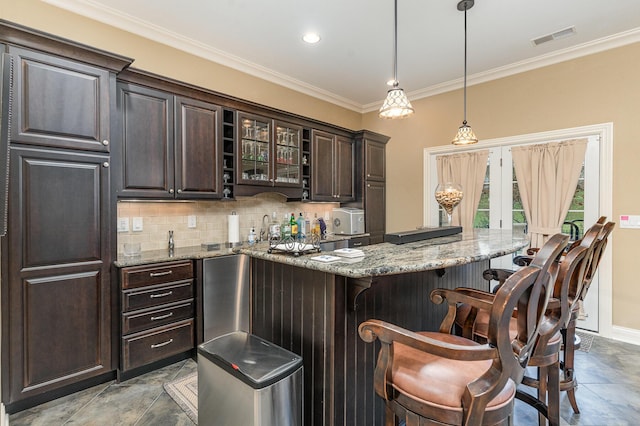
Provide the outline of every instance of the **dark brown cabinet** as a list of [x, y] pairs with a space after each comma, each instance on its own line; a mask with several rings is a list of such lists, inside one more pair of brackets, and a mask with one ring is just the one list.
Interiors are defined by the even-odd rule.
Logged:
[[111, 219], [109, 183], [109, 160], [107, 155], [58, 150], [47, 148], [12, 146], [10, 152], [11, 169], [8, 243], [5, 252], [8, 280], [3, 283], [2, 303], [3, 325], [3, 400], [12, 412], [12, 404], [113, 370], [111, 351], [111, 335], [110, 248], [109, 223]]
[[127, 267], [120, 269], [121, 304], [120, 329], [121, 349], [119, 375], [124, 378], [134, 369], [181, 354], [186, 354], [193, 349], [195, 340], [194, 274], [192, 260]]
[[311, 182], [311, 201], [323, 201], [346, 202], [354, 200], [354, 144], [352, 140], [346, 137], [322, 131], [314, 130], [311, 135], [311, 171], [312, 175]]
[[386, 230], [386, 195], [385, 183], [386, 177], [386, 144], [389, 138], [385, 136], [368, 131], [361, 131], [355, 134], [356, 154], [356, 197], [358, 201], [357, 206], [363, 208], [365, 212], [365, 231], [370, 234], [370, 244], [383, 243]]
[[112, 120], [115, 109], [115, 74], [131, 63], [130, 59], [54, 37], [4, 21], [0, 21], [0, 40], [13, 63], [10, 101], [2, 104], [2, 116], [8, 118], [9, 140], [8, 233], [2, 240], [2, 401], [10, 413], [109, 379], [115, 371], [112, 284], [111, 280], [112, 240], [111, 227], [115, 205], [111, 192], [111, 164], [110, 159]]
[[302, 198], [303, 174], [303, 130], [301, 126], [270, 118], [244, 112], [238, 112], [237, 145], [236, 183], [236, 195], [250, 195], [267, 190], [278, 191], [289, 197]]
[[220, 106], [131, 83], [119, 82], [117, 86], [118, 131], [117, 148], [114, 152], [118, 152], [120, 158], [119, 171], [118, 197], [131, 197], [169, 199], [218, 198], [222, 197], [222, 110]]
[[110, 81], [112, 77], [107, 70], [77, 62], [17, 47], [9, 46], [9, 53], [14, 57], [13, 100], [11, 127], [11, 142], [96, 151], [109, 152], [110, 136]]

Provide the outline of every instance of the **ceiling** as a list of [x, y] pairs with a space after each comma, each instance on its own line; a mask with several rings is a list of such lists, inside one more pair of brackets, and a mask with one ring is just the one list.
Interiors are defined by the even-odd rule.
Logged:
[[[378, 109], [388, 89], [385, 83], [393, 77], [393, 0], [46, 0], [42, 1], [184, 50], [248, 73], [354, 110], [364, 112]], [[476, 0], [474, 7], [467, 12], [468, 44], [468, 81], [469, 85], [630, 43], [640, 41], [640, 0]], [[398, 0], [398, 81], [412, 100], [461, 87], [464, 63], [464, 13], [457, 10], [457, 0]], [[575, 27], [575, 34], [535, 46], [532, 40], [571, 27]], [[305, 44], [301, 38], [308, 31], [319, 32], [322, 41], [313, 45]]]

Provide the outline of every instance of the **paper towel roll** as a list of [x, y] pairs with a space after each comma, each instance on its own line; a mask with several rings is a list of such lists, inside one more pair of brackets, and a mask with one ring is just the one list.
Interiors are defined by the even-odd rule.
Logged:
[[235, 214], [231, 214], [233, 215], [228, 215], [228, 239], [230, 243], [240, 243], [239, 220], [239, 216]]

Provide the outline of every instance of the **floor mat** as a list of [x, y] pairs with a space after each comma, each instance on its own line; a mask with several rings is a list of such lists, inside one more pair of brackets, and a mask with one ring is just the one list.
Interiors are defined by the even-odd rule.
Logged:
[[593, 343], [595, 336], [591, 334], [576, 331], [576, 335], [579, 337], [581, 341], [579, 350], [585, 352], [589, 352]]
[[197, 380], [197, 372], [165, 384], [164, 387], [167, 392], [184, 411], [195, 424], [197, 424], [197, 406], [198, 400], [197, 393], [198, 389]]

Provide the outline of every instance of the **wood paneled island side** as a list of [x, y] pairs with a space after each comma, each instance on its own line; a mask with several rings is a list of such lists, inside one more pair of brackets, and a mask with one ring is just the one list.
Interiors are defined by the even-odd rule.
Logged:
[[327, 263], [312, 260], [318, 253], [299, 256], [283, 253], [267, 253], [267, 243], [241, 248], [240, 252], [251, 256], [252, 302], [252, 332], [302, 356], [304, 365], [304, 425], [383, 425], [383, 401], [374, 394], [373, 373], [379, 346], [364, 343], [358, 336], [357, 328], [360, 323], [371, 318], [385, 320], [412, 330], [437, 330], [446, 308], [432, 303], [429, 296], [432, 289], [464, 286], [487, 290], [489, 284], [482, 279], [482, 271], [489, 267], [489, 259], [516, 252], [528, 244], [526, 236], [502, 230], [476, 230], [475, 232], [399, 245], [385, 243], [362, 247], [365, 257]]

